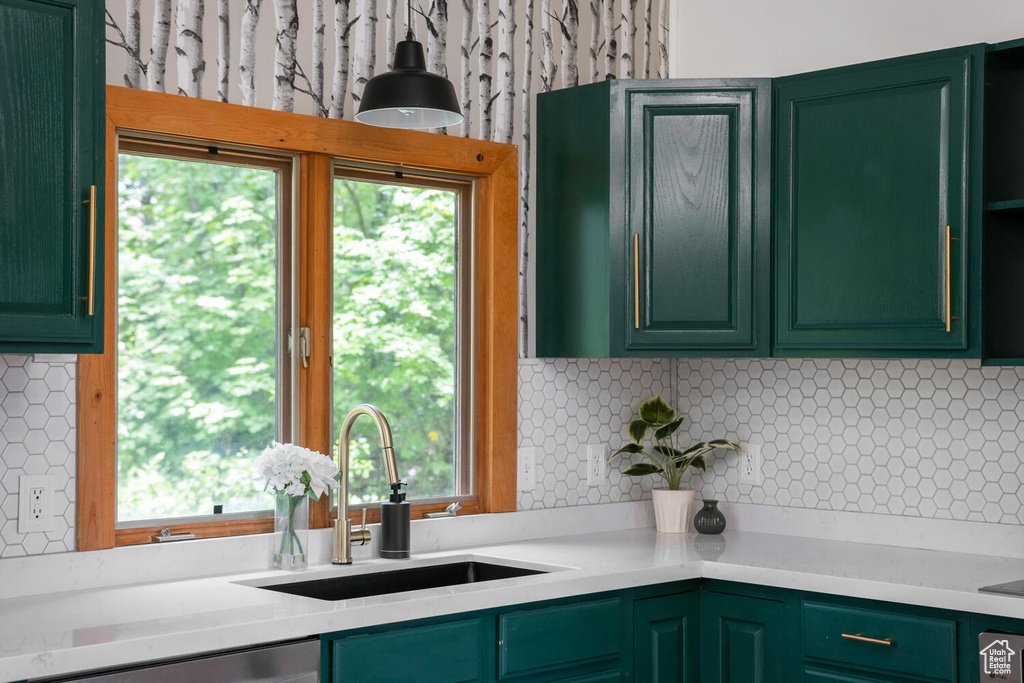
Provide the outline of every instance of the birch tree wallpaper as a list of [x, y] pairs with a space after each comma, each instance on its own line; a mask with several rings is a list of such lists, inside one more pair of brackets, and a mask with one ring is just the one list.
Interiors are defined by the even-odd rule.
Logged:
[[[396, 42], [405, 38], [407, 6], [399, 0], [107, 0], [107, 83], [339, 119], [352, 119], [366, 82], [377, 73], [390, 69]], [[668, 0], [589, 0], [582, 8], [579, 0], [456, 0], [412, 0], [413, 32], [425, 48], [428, 70], [444, 75], [455, 84], [465, 119], [464, 124], [440, 132], [519, 145], [520, 171], [520, 349], [529, 356], [529, 327], [533, 189], [530, 182], [534, 162], [531, 129], [536, 93], [614, 78], [668, 78]]]

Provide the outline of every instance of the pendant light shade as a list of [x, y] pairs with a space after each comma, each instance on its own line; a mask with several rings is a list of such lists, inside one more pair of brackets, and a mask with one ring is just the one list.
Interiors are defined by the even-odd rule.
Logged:
[[359, 122], [377, 126], [408, 129], [438, 128], [458, 124], [464, 120], [454, 87], [448, 80], [439, 75], [426, 71], [423, 47], [410, 33], [406, 40], [399, 42], [396, 47], [393, 70], [371, 78], [364, 87], [360, 106], [355, 118]]

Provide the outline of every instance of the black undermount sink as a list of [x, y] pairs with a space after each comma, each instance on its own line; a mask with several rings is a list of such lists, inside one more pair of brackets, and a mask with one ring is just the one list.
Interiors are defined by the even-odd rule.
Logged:
[[546, 573], [542, 570], [530, 569], [472, 561], [463, 561], [458, 563], [443, 564], [388, 571], [327, 578], [308, 581], [264, 586], [259, 588], [328, 601], [333, 601], [488, 581]]

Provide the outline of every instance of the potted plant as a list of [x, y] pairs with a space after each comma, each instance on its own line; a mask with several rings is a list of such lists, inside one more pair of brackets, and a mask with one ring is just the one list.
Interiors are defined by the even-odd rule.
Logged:
[[[640, 407], [638, 417], [630, 422], [628, 428], [631, 442], [613, 453], [609, 460], [621, 455], [643, 454], [648, 462], [633, 463], [622, 473], [629, 476], [661, 475], [668, 486], [654, 488], [652, 492], [657, 531], [669, 533], [683, 533], [688, 531], [690, 512], [694, 494], [693, 489], [681, 488], [682, 479], [688, 468], [692, 467], [704, 472], [707, 466], [706, 454], [717, 448], [724, 448], [743, 452], [742, 446], [724, 439], [719, 439], [696, 443], [683, 450], [675, 448], [675, 434], [685, 418], [676, 414], [675, 410], [660, 397], [654, 397], [644, 402]], [[649, 434], [654, 445], [651, 451], [644, 450], [644, 444]]]

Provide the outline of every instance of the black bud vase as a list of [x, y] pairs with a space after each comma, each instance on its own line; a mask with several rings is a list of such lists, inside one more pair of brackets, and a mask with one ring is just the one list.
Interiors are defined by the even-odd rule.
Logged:
[[694, 519], [694, 527], [699, 533], [711, 535], [720, 534], [726, 529], [726, 520], [724, 514], [717, 508], [718, 500], [704, 500], [702, 509], [697, 512]]

